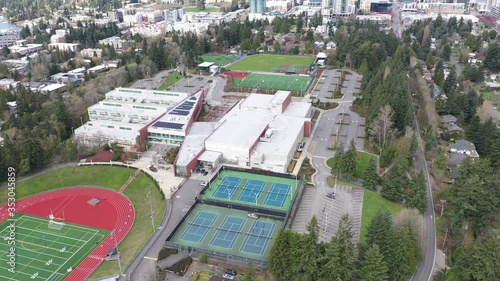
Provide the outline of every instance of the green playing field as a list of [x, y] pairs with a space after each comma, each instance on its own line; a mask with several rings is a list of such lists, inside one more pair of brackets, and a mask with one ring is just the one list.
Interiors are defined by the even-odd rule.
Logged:
[[276, 68], [284, 66], [297, 66], [301, 65], [307, 68], [313, 63], [315, 59], [314, 57], [300, 56], [287, 56], [279, 55], [262, 54], [256, 55], [249, 56], [237, 62], [229, 67], [230, 70], [235, 71], [253, 71], [274, 72]]
[[[106, 238], [109, 232], [102, 230], [65, 223], [60, 230], [49, 226], [49, 220], [17, 213], [16, 215], [0, 224], [0, 234], [2, 238], [0, 242], [1, 262], [0, 280], [48, 280], [55, 281], [64, 280], [73, 268], [74, 269], [90, 254], [92, 250]], [[15, 227], [11, 227], [11, 223], [15, 223]], [[15, 244], [15, 251], [12, 251]], [[13, 264], [8, 263], [14, 260]], [[13, 259], [8, 255], [13, 255]]]
[[306, 92], [313, 79], [312, 77], [302, 76], [276, 75], [272, 75], [258, 74], [250, 73], [247, 77], [243, 78], [233, 78], [233, 84], [237, 87], [256, 89], [267, 90], [278, 90], [293, 91], [302, 92]]

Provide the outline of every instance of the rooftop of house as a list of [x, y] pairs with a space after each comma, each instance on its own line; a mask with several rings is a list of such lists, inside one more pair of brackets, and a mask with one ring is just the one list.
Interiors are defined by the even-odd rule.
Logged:
[[458, 140], [454, 142], [456, 143], [451, 143], [449, 146], [450, 150], [463, 151], [473, 151], [476, 149], [474, 144], [466, 140]]

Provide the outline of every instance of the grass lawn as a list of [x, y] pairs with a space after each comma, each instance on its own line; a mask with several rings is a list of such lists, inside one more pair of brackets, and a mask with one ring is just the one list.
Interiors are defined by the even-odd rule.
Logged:
[[[365, 152], [358, 152], [358, 156], [356, 160], [356, 175], [358, 178], [362, 178], [363, 174], [366, 169], [371, 158], [375, 158], [375, 156]], [[327, 159], [327, 165], [331, 168], [333, 164], [334, 160], [333, 156], [332, 158]]]
[[259, 55], [255, 55], [249, 56], [242, 60], [234, 64], [229, 67], [230, 70], [255, 71], [273, 72], [273, 68], [278, 67], [282, 65], [301, 65], [308, 66], [313, 63], [315, 59], [314, 57], [298, 56], [288, 56], [276, 55], [263, 54]]
[[[141, 172], [124, 191], [124, 195], [131, 199], [134, 205], [136, 213], [134, 224], [131, 230], [124, 240], [119, 245], [119, 249], [122, 254], [121, 260], [123, 268], [127, 268], [138, 253], [149, 239], [152, 234], [152, 228], [150, 214], [149, 200], [146, 196], [147, 192], [152, 191], [152, 202], [154, 214], [155, 227], [159, 226], [164, 214], [165, 205], [165, 201], [161, 199], [160, 194], [149, 177], [148, 177]], [[103, 262], [90, 277], [95, 278], [104, 277], [113, 274], [120, 273], [117, 261]]]
[[[73, 186], [93, 186], [109, 188], [115, 190], [119, 190], [135, 170], [122, 167], [110, 166], [86, 166], [82, 167], [70, 167], [46, 173], [16, 184], [16, 191], [18, 199], [54, 189]], [[142, 248], [151, 236], [152, 232], [149, 201], [145, 194], [151, 190], [153, 195], [152, 200], [155, 222], [155, 226], [159, 225], [164, 213], [165, 204], [151, 179], [141, 172], [132, 182], [123, 193], [132, 201], [135, 208], [136, 218], [133, 226], [126, 238], [118, 245], [119, 249], [122, 255], [122, 265], [124, 269], [128, 267], [133, 259]], [[119, 272], [118, 262], [114, 261], [104, 261], [90, 277], [94, 278], [108, 276]], [[5, 204], [7, 201], [7, 188], [0, 190], [0, 204]]]
[[218, 7], [207, 7], [203, 10], [198, 9], [196, 6], [191, 6], [193, 7], [184, 7], [184, 11], [187, 12], [193, 12], [191, 13], [200, 12], [220, 12], [220, 8]]
[[203, 62], [212, 62], [216, 64], [214, 65], [220, 66], [224, 66], [232, 62], [235, 58], [234, 56], [222, 55], [216, 56], [218, 55], [205, 55], [200, 57]]
[[158, 90], [165, 90], [184, 78], [179, 72], [172, 72], [162, 83], [158, 88]]
[[402, 204], [392, 202], [387, 200], [377, 193], [364, 189], [362, 213], [360, 243], [366, 246], [366, 242], [365, 242], [369, 224], [378, 210], [383, 209], [389, 210], [392, 215], [396, 214], [404, 208]]

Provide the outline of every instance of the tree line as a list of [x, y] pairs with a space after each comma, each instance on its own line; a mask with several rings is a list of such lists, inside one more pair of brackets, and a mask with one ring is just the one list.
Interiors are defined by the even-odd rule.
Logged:
[[337, 232], [329, 242], [319, 241], [320, 227], [316, 218], [312, 218], [307, 227], [307, 233], [301, 234], [283, 228], [278, 234], [272, 246], [269, 259], [269, 269], [277, 281], [338, 280], [346, 281], [351, 280], [367, 281], [406, 280], [416, 271], [416, 266], [421, 257], [418, 215], [409, 211], [394, 220], [388, 211], [378, 211], [368, 229], [366, 244], [358, 244], [353, 240], [352, 221], [348, 215], [343, 215], [340, 220]]

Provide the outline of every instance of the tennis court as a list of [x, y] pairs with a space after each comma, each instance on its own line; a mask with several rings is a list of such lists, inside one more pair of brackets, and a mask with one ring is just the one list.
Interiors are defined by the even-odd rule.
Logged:
[[275, 206], [277, 207], [281, 207], [284, 205], [289, 192], [290, 192], [291, 186], [286, 184], [274, 183], [271, 188], [264, 202], [265, 205]]
[[209, 205], [198, 203], [172, 236], [169, 241], [188, 247], [231, 255], [235, 255], [252, 259], [265, 260], [268, 256], [273, 239], [276, 237], [278, 230], [284, 226], [283, 220], [261, 217], [255, 220], [248, 217], [248, 213], [244, 211]]
[[247, 181], [242, 191], [238, 197], [238, 201], [248, 202], [256, 204], [258, 203], [258, 199], [263, 190], [265, 185], [266, 185], [266, 182], [261, 180], [251, 180]]
[[306, 92], [313, 79], [313, 78], [308, 76], [286, 75], [274, 75], [260, 74], [250, 73], [249, 75], [243, 78], [233, 78], [233, 82], [234, 86], [238, 87], [255, 89], [268, 90], [283, 90], [301, 92]]
[[190, 222], [188, 228], [184, 232], [180, 239], [189, 241], [199, 243], [204, 239], [208, 232], [211, 228], [219, 215], [213, 213], [207, 212], [199, 212], [195, 218]]
[[202, 196], [203, 199], [208, 199], [222, 201], [228, 201], [235, 203], [280, 210], [285, 211], [289, 209], [297, 190], [297, 181], [293, 179], [261, 175], [250, 173], [228, 170], [224, 170], [219, 173], [216, 178]]
[[267, 249], [269, 244], [272, 239], [272, 235], [276, 226], [274, 223], [268, 222], [254, 221], [251, 227], [249, 232], [248, 232], [240, 250], [244, 252], [252, 253], [262, 255]]
[[[64, 280], [69, 274], [74, 269], [90, 254], [92, 250], [108, 236], [109, 232], [102, 230], [65, 223], [58, 225], [59, 230], [49, 225], [49, 220], [42, 218], [21, 214], [17, 214], [13, 217], [0, 224], [0, 234], [2, 238], [0, 244], [1, 260], [0, 271], [0, 280], [48, 280], [55, 281]], [[9, 263], [10, 259], [11, 247], [15, 247], [15, 266], [12, 271]], [[11, 229], [12, 223], [15, 223], [15, 227]], [[15, 237], [13, 241], [11, 237]]]
[[240, 184], [242, 180], [242, 178], [228, 176], [224, 178], [213, 194], [214, 197], [221, 198], [226, 198], [230, 199], [233, 195], [237, 189], [237, 188]]
[[231, 249], [233, 246], [236, 239], [241, 232], [242, 228], [246, 221], [246, 219], [236, 218], [238, 217], [227, 216], [221, 225], [217, 230], [215, 235], [210, 243], [210, 245], [224, 248]]

